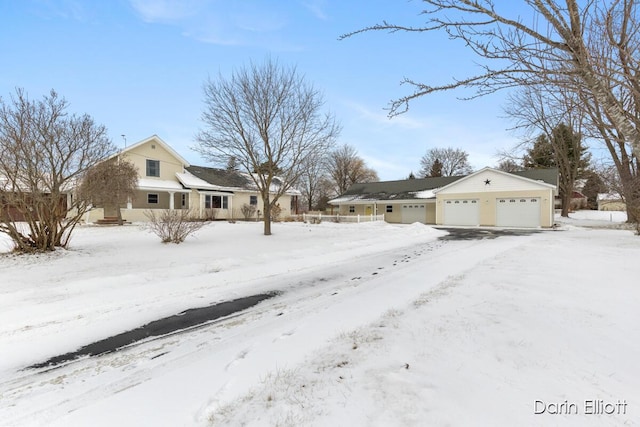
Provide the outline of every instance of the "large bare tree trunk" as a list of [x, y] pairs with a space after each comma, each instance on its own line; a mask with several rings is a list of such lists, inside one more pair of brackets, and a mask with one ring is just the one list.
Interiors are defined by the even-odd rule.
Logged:
[[264, 215], [263, 220], [264, 228], [263, 235], [267, 236], [271, 235], [271, 204], [270, 197], [268, 193], [264, 194], [263, 195]]

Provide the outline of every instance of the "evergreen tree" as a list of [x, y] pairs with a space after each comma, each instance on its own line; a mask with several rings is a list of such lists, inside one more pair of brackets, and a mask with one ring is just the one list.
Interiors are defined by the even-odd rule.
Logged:
[[598, 174], [594, 172], [590, 172], [586, 181], [583, 188], [582, 192], [587, 198], [587, 205], [589, 209], [597, 209], [597, 197], [599, 193], [607, 192], [606, 186], [603, 181]]
[[432, 164], [429, 173], [428, 177], [442, 177], [443, 175], [443, 165], [441, 161], [437, 158], [436, 158]]

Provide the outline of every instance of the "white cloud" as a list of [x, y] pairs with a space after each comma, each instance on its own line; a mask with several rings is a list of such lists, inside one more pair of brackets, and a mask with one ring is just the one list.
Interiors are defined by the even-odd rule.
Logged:
[[289, 42], [284, 42], [281, 33], [286, 26], [288, 17], [285, 9], [275, 4], [248, 0], [240, 2], [232, 2], [216, 0], [185, 0], [180, 2], [168, 0], [130, 0], [132, 6], [143, 21], [150, 23], [161, 23], [175, 26], [181, 29], [182, 35], [206, 43], [221, 45], [254, 46], [264, 46], [277, 51], [300, 51], [300, 47]]
[[41, 16], [47, 18], [58, 18], [69, 19], [81, 22], [85, 22], [91, 18], [93, 14], [90, 6], [88, 9], [85, 4], [77, 0], [37, 0], [38, 9], [36, 13]]
[[178, 2], [170, 0], [130, 0], [132, 6], [144, 21], [152, 23], [156, 22], [165, 23], [172, 23], [179, 22], [191, 17], [196, 16], [201, 12], [203, 8], [208, 2], [205, 0], [183, 0]]
[[357, 102], [347, 101], [346, 105], [349, 109], [356, 112], [358, 117], [365, 120], [382, 127], [399, 127], [407, 129], [422, 129], [431, 127], [428, 119], [420, 120], [414, 119], [407, 114], [389, 118], [384, 110], [380, 109], [376, 110], [375, 111]]
[[309, 0], [304, 2], [303, 1], [303, 5], [317, 18], [321, 20], [327, 20], [328, 16], [324, 10], [326, 6], [326, 0]]

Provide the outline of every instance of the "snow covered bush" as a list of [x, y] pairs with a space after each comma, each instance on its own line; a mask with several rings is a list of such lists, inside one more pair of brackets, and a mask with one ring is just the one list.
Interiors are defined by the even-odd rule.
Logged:
[[145, 215], [149, 220], [146, 228], [153, 232], [159, 237], [163, 243], [173, 243], [177, 244], [181, 243], [190, 235], [202, 228], [207, 223], [200, 221], [194, 221], [189, 210], [185, 209], [178, 209], [176, 210], [163, 210], [158, 213], [155, 211], [146, 211]]

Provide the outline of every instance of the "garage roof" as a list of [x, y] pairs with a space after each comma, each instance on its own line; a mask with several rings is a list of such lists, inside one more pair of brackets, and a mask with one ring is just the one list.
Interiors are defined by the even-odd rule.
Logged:
[[[402, 200], [435, 198], [435, 194], [431, 190], [442, 188], [470, 175], [464, 176], [435, 177], [416, 179], [411, 179], [353, 184], [348, 190], [337, 198], [330, 201], [331, 204], [338, 204], [352, 201], [379, 200]], [[514, 175], [557, 186], [558, 178], [558, 170], [555, 168], [547, 169], [533, 169], [515, 172], [511, 172]], [[484, 168], [483, 170], [492, 168]]]

